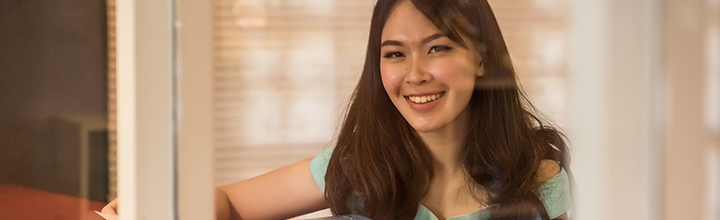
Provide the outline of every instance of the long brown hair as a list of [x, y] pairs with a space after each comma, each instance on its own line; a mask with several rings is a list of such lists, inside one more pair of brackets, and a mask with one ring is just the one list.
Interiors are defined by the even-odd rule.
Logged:
[[[468, 184], [484, 190], [486, 199], [480, 201], [479, 196], [475, 195], [476, 200], [491, 207], [492, 219], [535, 219], [537, 211], [543, 219], [549, 219], [544, 207], [534, 192], [540, 184], [537, 171], [543, 158], [557, 161], [567, 171], [569, 160], [562, 133], [542, 121], [519, 87], [506, 45], [492, 10], [486, 0], [410, 0], [412, 4], [452, 40], [468, 48], [476, 49], [482, 58], [485, 70], [484, 76], [477, 78], [475, 90], [467, 107], [470, 113], [465, 143], [460, 152], [462, 162], [469, 175]], [[326, 197], [334, 214], [359, 214], [376, 219], [413, 219], [422, 199], [427, 193], [434, 176], [432, 155], [425, 144], [392, 103], [382, 84], [380, 72], [380, 45], [382, 29], [389, 15], [400, 0], [378, 0], [373, 13], [364, 69], [353, 94], [335, 148], [328, 165], [326, 176]]]

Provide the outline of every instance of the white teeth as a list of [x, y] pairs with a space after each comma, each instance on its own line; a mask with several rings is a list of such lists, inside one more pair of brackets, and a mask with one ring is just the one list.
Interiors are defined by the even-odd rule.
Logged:
[[433, 101], [439, 98], [441, 98], [440, 97], [442, 93], [433, 95], [425, 96], [408, 96], [408, 98], [411, 102], [421, 104], [428, 102]]

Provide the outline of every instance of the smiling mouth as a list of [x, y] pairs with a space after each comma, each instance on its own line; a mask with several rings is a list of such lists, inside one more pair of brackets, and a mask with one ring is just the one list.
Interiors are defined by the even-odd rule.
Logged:
[[405, 98], [409, 100], [411, 102], [418, 104], [422, 104], [434, 101], [440, 98], [446, 94], [446, 92], [444, 91], [437, 94], [421, 96], [405, 96]]

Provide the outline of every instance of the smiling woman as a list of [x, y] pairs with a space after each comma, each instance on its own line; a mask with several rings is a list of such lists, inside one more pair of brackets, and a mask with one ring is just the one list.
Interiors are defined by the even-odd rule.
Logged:
[[[284, 219], [329, 207], [335, 215], [356, 214], [378, 219], [564, 219], [570, 205], [566, 149], [561, 133], [537, 118], [534, 109], [520, 91], [504, 40], [489, 4], [484, 0], [447, 0], [443, 1], [417, 0], [378, 0], [373, 13], [362, 75], [352, 95], [335, 145], [316, 156], [250, 179], [218, 187], [216, 191], [216, 211], [218, 219]], [[112, 202], [107, 211], [112, 212], [115, 207]]]
[[[415, 130], [421, 133], [433, 132], [438, 130], [460, 128], [466, 126], [461, 123], [467, 120], [467, 114], [465, 110], [474, 89], [475, 79], [483, 75], [484, 71], [480, 55], [456, 43], [439, 30], [432, 22], [416, 9], [409, 1], [399, 4], [386, 23], [382, 33], [380, 71], [383, 85], [391, 100], [403, 116], [412, 126]], [[456, 131], [447, 131], [446, 134], [461, 134]], [[457, 126], [452, 126], [455, 122], [462, 122]]]
[[[156, 36], [167, 42], [168, 31], [182, 23], [178, 33], [179, 69], [183, 70], [180, 123], [178, 136], [178, 184], [141, 177], [166, 178], [175, 173], [160, 159], [172, 154], [151, 152], [169, 145], [151, 143], [172, 132], [135, 132], [145, 144], [121, 146], [147, 153], [120, 154], [120, 164], [146, 164], [134, 174], [120, 174], [118, 179], [139, 186], [138, 191], [121, 190], [123, 215], [150, 213], [172, 214], [173, 195], [157, 196], [177, 186], [178, 217], [185, 218], [184, 212], [206, 212], [206, 216], [188, 219], [210, 219], [215, 203], [219, 219], [271, 219], [325, 217], [329, 212], [299, 215], [321, 209], [344, 217], [354, 213], [378, 219], [562, 219], [610, 219], [616, 216], [629, 219], [716, 219], [720, 214], [720, 149], [720, 101], [720, 52], [720, 0], [605, 1], [583, 0], [459, 0], [302, 0], [294, 1], [222, 0], [204, 1], [202, 10], [179, 3], [179, 24], [149, 5], [160, 5], [166, 13], [173, 7], [168, 0], [129, 0], [117, 14], [133, 24], [118, 28], [118, 51], [148, 51], [125, 57], [127, 66], [143, 60], [141, 72], [120, 74], [143, 83], [118, 83], [118, 88], [146, 88], [139, 91], [141, 105], [117, 105], [128, 112], [146, 114], [162, 103], [147, 99], [149, 92], [164, 92], [165, 81], [143, 81], [172, 75], [152, 68], [167, 68], [170, 56], [149, 56], [172, 44], [156, 44]], [[28, 152], [50, 155], [39, 143], [54, 132], [38, 132], [35, 125], [8, 127], [22, 122], [0, 123], [0, 146], [11, 147], [0, 150], [0, 177], [30, 176], [14, 167], [39, 167], [13, 163]], [[10, 67], [29, 63], [16, 60], [36, 44], [23, 44], [27, 37], [0, 31], [8, 46], [3, 53]], [[33, 102], [34, 98], [18, 99], [12, 91], [5, 94], [5, 119], [49, 110], [46, 105], [13, 109], [13, 101]], [[565, 127], [574, 144], [572, 156], [577, 188], [573, 188], [575, 207], [570, 211], [570, 172], [561, 127]], [[9, 13], [2, 13], [0, 23], [11, 26], [24, 18], [38, 18], [8, 6]], [[339, 134], [332, 133], [336, 104], [349, 101]], [[11, 67], [2, 89], [22, 88], [34, 80], [13, 80]], [[548, 118], [538, 116], [530, 101], [555, 119], [559, 126], [548, 126]], [[205, 186], [183, 187], [183, 178], [205, 181]], [[218, 185], [216, 203], [210, 202], [211, 179]], [[154, 128], [161, 123], [118, 117]], [[188, 154], [183, 145], [205, 150], [205, 154]], [[196, 85], [204, 85], [203, 94], [184, 92]], [[183, 161], [183, 156], [208, 160], [200, 163]], [[139, 201], [168, 204], [155, 209]], [[54, 38], [43, 31], [42, 39], [54, 41], [68, 37]], [[118, 199], [103, 210], [114, 213]], [[197, 206], [183, 206], [183, 198], [193, 200]], [[0, 193], [9, 201], [21, 194]], [[143, 18], [162, 18], [165, 22], [148, 22]], [[215, 173], [210, 169], [213, 150], [215, 155]], [[50, 80], [55, 85], [64, 85], [68, 80]], [[202, 61], [202, 68], [183, 68]], [[166, 119], [169, 113], [145, 118]], [[202, 117], [202, 126], [188, 123]], [[18, 135], [30, 129], [39, 135]], [[190, 50], [182, 44], [197, 45], [200, 49]], [[194, 10], [203, 15], [184, 17]], [[14, 210], [0, 201], [0, 209]], [[187, 77], [194, 73], [208, 80]], [[62, 163], [60, 167], [72, 168], [72, 163]], [[203, 102], [190, 102], [188, 96]], [[32, 62], [35, 69], [43, 62]], [[321, 146], [332, 146], [319, 153]], [[4, 190], [20, 191], [16, 186]]]
[[378, 1], [373, 14], [365, 66], [359, 83], [354, 94], [335, 148], [314, 159], [310, 165], [317, 182], [324, 188], [331, 208], [335, 214], [359, 213], [376, 219], [510, 219], [563, 218], [570, 205], [566, 158], [567, 150], [559, 132], [536, 117], [532, 106], [520, 91], [503, 37], [488, 2], [483, 0], [473, 1], [388, 0]]

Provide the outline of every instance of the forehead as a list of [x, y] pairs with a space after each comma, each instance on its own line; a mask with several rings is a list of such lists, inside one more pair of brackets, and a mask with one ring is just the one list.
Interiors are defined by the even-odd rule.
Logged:
[[406, 41], [410, 42], [419, 41], [429, 36], [441, 32], [438, 28], [408, 0], [406, 0], [398, 3], [389, 16], [383, 28], [381, 39], [384, 40], [390, 40]]

